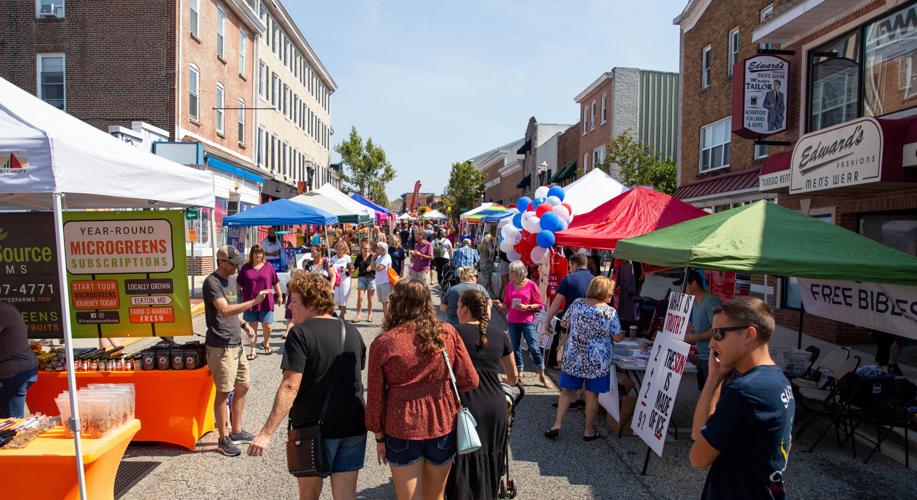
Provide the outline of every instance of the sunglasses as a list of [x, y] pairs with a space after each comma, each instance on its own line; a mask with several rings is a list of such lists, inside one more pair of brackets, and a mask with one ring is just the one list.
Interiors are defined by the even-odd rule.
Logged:
[[712, 336], [714, 340], [721, 341], [725, 337], [725, 333], [735, 331], [746, 329], [754, 325], [748, 325], [744, 326], [736, 326], [717, 328], [712, 328]]

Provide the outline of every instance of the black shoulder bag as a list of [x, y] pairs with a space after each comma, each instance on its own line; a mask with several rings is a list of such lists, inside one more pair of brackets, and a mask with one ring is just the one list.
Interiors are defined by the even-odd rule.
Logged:
[[[289, 424], [287, 448], [287, 457], [289, 473], [297, 477], [309, 477], [324, 476], [328, 474], [331, 466], [325, 453], [321, 429], [330, 399], [333, 391], [328, 390], [323, 402], [319, 420], [317, 424], [296, 429], [292, 429], [292, 420]], [[341, 353], [343, 354], [345, 347], [346, 330], [345, 323], [341, 319]], [[334, 376], [333, 372], [328, 375]]]

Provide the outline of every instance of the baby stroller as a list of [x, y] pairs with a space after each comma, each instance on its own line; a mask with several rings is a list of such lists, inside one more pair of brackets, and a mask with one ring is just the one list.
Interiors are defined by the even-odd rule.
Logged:
[[446, 293], [448, 289], [460, 282], [457, 270], [451, 262], [448, 262], [443, 268], [438, 278], [442, 294]]
[[507, 433], [505, 443], [505, 462], [503, 476], [500, 481], [498, 494], [498, 498], [515, 498], [517, 494], [516, 486], [510, 474], [511, 451], [510, 440], [514, 419], [515, 410], [519, 403], [523, 398], [525, 394], [522, 384], [517, 382], [516, 386], [512, 386], [506, 383], [501, 384], [506, 397], [508, 422]]

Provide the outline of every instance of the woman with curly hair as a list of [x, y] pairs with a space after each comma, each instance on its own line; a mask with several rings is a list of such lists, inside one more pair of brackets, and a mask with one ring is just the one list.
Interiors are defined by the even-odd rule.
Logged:
[[447, 354], [453, 369], [459, 391], [471, 391], [478, 386], [479, 378], [461, 338], [453, 327], [437, 320], [429, 288], [423, 281], [414, 278], [398, 281], [392, 292], [389, 310], [383, 324], [384, 331], [372, 343], [369, 356], [366, 419], [366, 427], [375, 434], [378, 462], [390, 464], [397, 499], [423, 498], [428, 499], [443, 498], [446, 482], [457, 448], [455, 424], [459, 406], [452, 388], [443, 352]]
[[456, 328], [469, 354], [480, 380], [478, 388], [461, 394], [462, 402], [471, 412], [477, 423], [477, 430], [482, 446], [476, 453], [457, 456], [447, 483], [446, 497], [450, 499], [484, 499], [496, 498], [504, 464], [508, 423], [506, 397], [500, 383], [504, 373], [507, 384], [516, 385], [516, 368], [512, 345], [503, 328], [489, 322], [490, 300], [481, 290], [471, 289], [461, 294], [458, 301], [457, 315], [460, 323]]

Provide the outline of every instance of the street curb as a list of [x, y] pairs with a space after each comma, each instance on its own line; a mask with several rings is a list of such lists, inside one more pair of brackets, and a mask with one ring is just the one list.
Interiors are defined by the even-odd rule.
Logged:
[[204, 314], [205, 306], [203, 302], [195, 304], [192, 304], [190, 310], [192, 318], [193, 317], [194, 317]]

